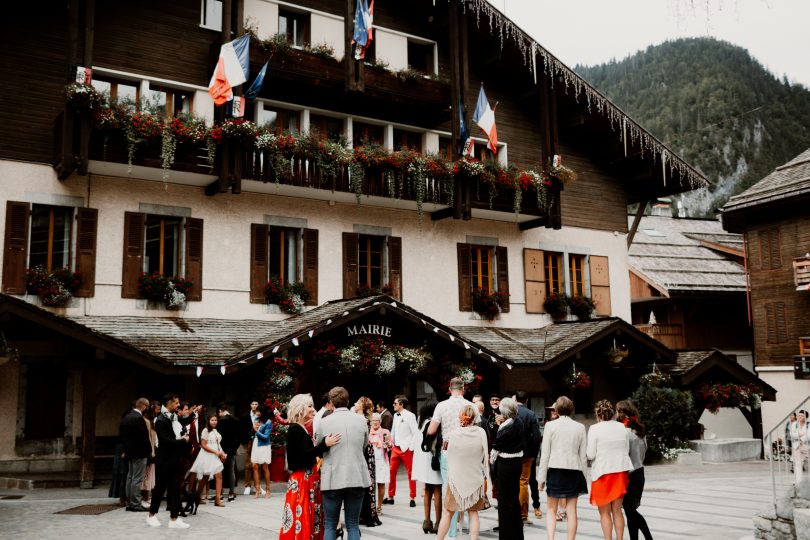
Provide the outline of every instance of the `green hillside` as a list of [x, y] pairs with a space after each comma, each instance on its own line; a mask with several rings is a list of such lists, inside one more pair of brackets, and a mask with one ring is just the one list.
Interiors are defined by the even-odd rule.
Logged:
[[683, 199], [687, 212], [693, 216], [710, 215], [731, 196], [745, 189], [810, 146], [810, 91], [802, 85], [792, 85], [769, 72], [743, 48], [710, 38], [692, 38], [672, 41], [648, 48], [622, 60], [591, 67], [576, 66], [577, 72], [622, 108], [633, 118], [704, 173], [713, 185], [708, 191], [691, 193]]

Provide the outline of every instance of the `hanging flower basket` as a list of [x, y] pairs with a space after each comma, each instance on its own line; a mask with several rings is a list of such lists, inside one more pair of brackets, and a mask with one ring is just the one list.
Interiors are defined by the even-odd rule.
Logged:
[[713, 414], [717, 414], [720, 408], [727, 407], [733, 408], [740, 407], [750, 407], [754, 409], [760, 408], [762, 394], [756, 386], [752, 385], [742, 385], [734, 383], [712, 383], [710, 384], [701, 384], [696, 391], [695, 396], [698, 404]]
[[661, 372], [656, 368], [654, 367], [652, 372], [642, 375], [639, 379], [639, 384], [656, 387], [667, 387], [671, 385], [672, 381], [671, 377], [667, 374]]
[[588, 389], [591, 385], [591, 379], [585, 372], [577, 371], [575, 367], [573, 367], [571, 372], [565, 377], [565, 385], [574, 390]]
[[88, 111], [97, 109], [101, 107], [105, 104], [105, 99], [103, 95], [95, 89], [92, 85], [80, 83], [72, 83], [65, 86], [65, 91], [66, 103], [74, 109], [78, 111]]

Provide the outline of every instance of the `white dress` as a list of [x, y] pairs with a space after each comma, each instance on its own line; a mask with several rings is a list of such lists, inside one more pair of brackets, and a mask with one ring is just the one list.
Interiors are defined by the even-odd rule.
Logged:
[[[416, 481], [420, 481], [426, 484], [437, 485], [442, 485], [442, 480], [440, 472], [433, 470], [431, 466], [432, 454], [422, 451], [421, 446], [423, 439], [421, 431], [415, 435], [416, 442], [414, 451], [412, 467], [412, 479]], [[426, 419], [423, 423], [423, 429], [425, 424], [429, 423], [431, 419]]]
[[[265, 464], [270, 464], [272, 460], [272, 445], [268, 444], [263, 446], [259, 446], [259, 440], [255, 438], [251, 452], [251, 463], [260, 465]], [[260, 429], [263, 429], [263, 425]]]
[[[195, 473], [198, 477], [205, 476], [211, 476], [223, 471], [223, 464], [217, 455], [201, 448], [195, 461], [189, 472]], [[221, 441], [221, 436], [216, 429], [209, 432], [207, 428], [201, 433], [201, 440], [205, 440], [209, 448], [218, 452], [222, 451], [220, 443]]]

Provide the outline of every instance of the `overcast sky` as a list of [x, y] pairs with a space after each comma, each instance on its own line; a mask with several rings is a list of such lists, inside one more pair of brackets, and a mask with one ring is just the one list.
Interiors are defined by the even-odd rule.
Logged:
[[536, 39], [539, 43], [569, 66], [580, 64], [591, 65], [606, 62], [612, 58], [621, 59], [653, 44], [680, 37], [711, 36], [744, 47], [769, 70], [780, 77], [786, 74], [791, 82], [798, 82], [810, 88], [810, 0], [488, 0]]

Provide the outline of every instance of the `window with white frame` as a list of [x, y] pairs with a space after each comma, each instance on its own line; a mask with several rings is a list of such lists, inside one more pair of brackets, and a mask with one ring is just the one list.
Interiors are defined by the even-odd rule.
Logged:
[[201, 18], [200, 25], [205, 28], [218, 31], [221, 31], [222, 15], [222, 0], [201, 0]]

